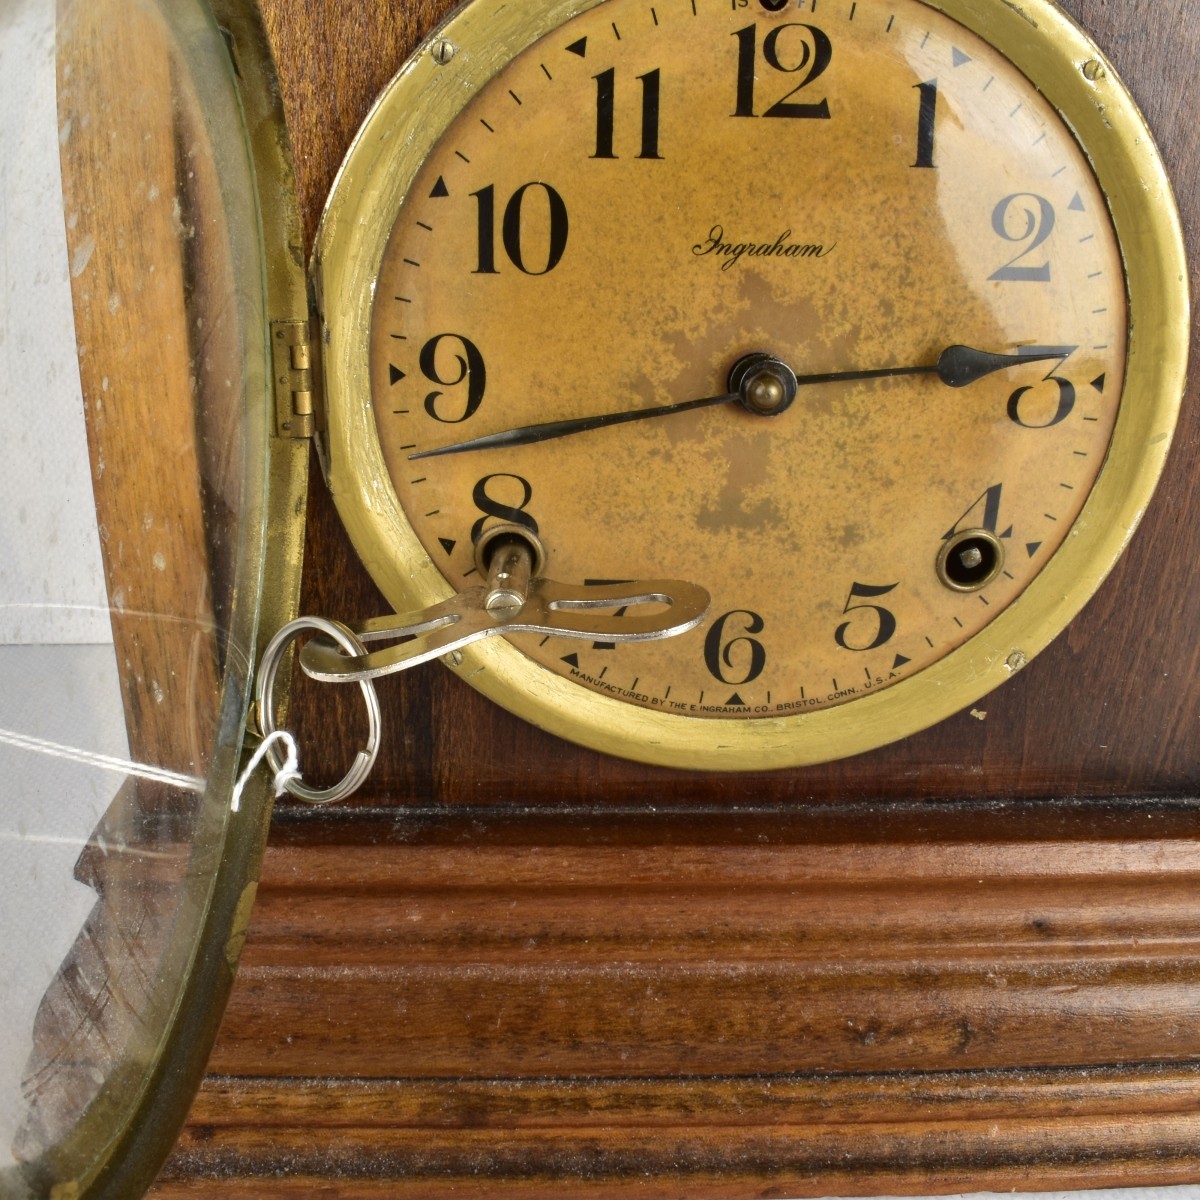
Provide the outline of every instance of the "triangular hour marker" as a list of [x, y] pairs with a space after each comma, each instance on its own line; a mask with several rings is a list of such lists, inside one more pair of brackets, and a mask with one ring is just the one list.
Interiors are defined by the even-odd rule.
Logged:
[[582, 58], [586, 56], [587, 37], [584, 37], [566, 47], [567, 51], [576, 55]]
[[456, 547], [456, 541], [448, 538], [439, 538], [439, 543], [448, 555], [452, 555]]
[[1028, 543], [1026, 547], [1029, 558], [1035, 557], [1042, 545], [1041, 541], [1034, 543]]
[[911, 660], [907, 657], [899, 654], [897, 654], [892, 669], [895, 670], [900, 668], [910, 663]]
[[1000, 538], [1004, 539], [1008, 539], [1012, 537], [1013, 533], [1013, 527], [1009, 526], [1003, 533], [999, 534]]
[[1106, 374], [1102, 374], [1092, 381], [1091, 382], [1091, 386], [1098, 392], [1103, 394], [1106, 384]]
[[960, 50], [956, 47], [952, 47], [952, 65], [956, 68], [972, 61], [971, 57]]
[[449, 196], [449, 192], [443, 177], [439, 177], [430, 194], [430, 198], [445, 198]]
[[578, 655], [574, 653], [562, 657], [561, 661], [574, 668], [578, 669], [580, 664]]
[[406, 377], [405, 372], [393, 365], [389, 365], [390, 384], [393, 386], [395, 385]]
[[1076, 193], [1068, 207], [1072, 211], [1082, 212], [1086, 211], [1083, 199], [1079, 193]]
[[726, 707], [747, 707], [746, 702], [741, 698], [739, 694], [735, 693], [726, 701]]

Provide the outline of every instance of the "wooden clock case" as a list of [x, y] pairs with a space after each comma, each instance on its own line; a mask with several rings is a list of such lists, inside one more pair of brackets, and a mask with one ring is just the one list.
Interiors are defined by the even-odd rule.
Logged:
[[[853, 760], [800, 770], [724, 776], [646, 768], [573, 747], [516, 720], [434, 665], [382, 685], [387, 748], [364, 793], [330, 810], [278, 803], [242, 964], [204, 1084], [155, 1196], [784, 1196], [1087, 1187], [1200, 1181], [1200, 494], [1200, 423], [1193, 370], [1167, 474], [1132, 546], [1098, 596], [1052, 647], [1001, 690], [924, 734]], [[340, 160], [374, 97], [450, 5], [438, 0], [264, 0], [295, 155], [308, 248]], [[1191, 111], [1200, 35], [1183, 2], [1065, 0], [1063, 6], [1107, 52], [1154, 128], [1175, 185], [1193, 262], [1200, 229], [1200, 130]], [[379, 615], [386, 607], [356, 560], [315, 471], [309, 503], [302, 611], [345, 618]], [[362, 737], [357, 695], [297, 682], [293, 719], [309, 762], [334, 779]]]

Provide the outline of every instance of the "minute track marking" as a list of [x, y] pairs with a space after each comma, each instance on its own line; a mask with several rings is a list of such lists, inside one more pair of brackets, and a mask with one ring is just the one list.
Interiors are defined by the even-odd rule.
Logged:
[[[998, 354], [961, 345], [954, 345], [945, 349], [934, 364], [882, 368], [792, 376], [796, 386], [804, 386], [934, 374], [947, 387], [962, 388], [1000, 370], [1031, 362], [1064, 360], [1074, 351], [1074, 347], [1039, 348], [1037, 353]], [[744, 400], [744, 389], [670, 405], [531, 424], [497, 432], [409, 455], [412, 460], [490, 449], [519, 447], [603, 428]]]

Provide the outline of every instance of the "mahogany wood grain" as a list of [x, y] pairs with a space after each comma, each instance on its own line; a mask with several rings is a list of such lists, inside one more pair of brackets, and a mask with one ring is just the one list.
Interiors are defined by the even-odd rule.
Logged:
[[[638, 767], [563, 744], [511, 718], [434, 665], [380, 688], [390, 746], [365, 795], [330, 811], [279, 804], [253, 924], [211, 1071], [157, 1196], [745, 1197], [1177, 1183], [1200, 1180], [1200, 838], [1200, 653], [1196, 598], [1200, 585], [1200, 430], [1194, 369], [1167, 475], [1130, 550], [1090, 607], [1047, 652], [977, 708], [902, 743], [843, 763], [771, 774], [715, 776]], [[281, 68], [309, 238], [350, 136], [417, 36], [448, 6], [439, 0], [263, 0]], [[1177, 186], [1193, 262], [1200, 226], [1200, 128], [1190, 114], [1200, 35], [1182, 3], [1070, 1], [1064, 5], [1109, 52], [1155, 128]], [[306, 611], [366, 617], [384, 611], [318, 482], [309, 510]], [[298, 684], [297, 721], [310, 762], [339, 775], [360, 734], [357, 696]]]

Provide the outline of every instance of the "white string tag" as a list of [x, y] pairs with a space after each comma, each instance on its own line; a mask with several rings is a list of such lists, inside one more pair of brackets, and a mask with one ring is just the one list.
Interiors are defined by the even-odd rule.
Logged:
[[264, 738], [241, 773], [233, 788], [231, 799], [231, 811], [238, 812], [243, 791], [253, 773], [264, 760], [275, 743], [282, 743], [286, 750], [285, 760], [275, 772], [273, 782], [275, 798], [281, 797], [287, 789], [289, 783], [300, 779], [297, 745], [292, 735], [287, 730], [277, 729]]

